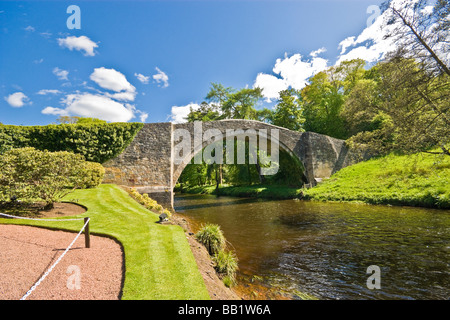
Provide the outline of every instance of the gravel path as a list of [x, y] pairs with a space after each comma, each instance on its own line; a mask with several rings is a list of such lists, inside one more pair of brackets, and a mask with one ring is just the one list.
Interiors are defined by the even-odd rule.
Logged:
[[[122, 285], [123, 273], [123, 253], [120, 245], [115, 241], [105, 237], [91, 236], [91, 246], [88, 250], [84, 245], [84, 235], [81, 235], [60, 262], [36, 289], [28, 296], [27, 300], [119, 300]], [[75, 238], [76, 233], [51, 230], [35, 227], [12, 225], [0, 225], [0, 300], [19, 300], [58, 258]]]

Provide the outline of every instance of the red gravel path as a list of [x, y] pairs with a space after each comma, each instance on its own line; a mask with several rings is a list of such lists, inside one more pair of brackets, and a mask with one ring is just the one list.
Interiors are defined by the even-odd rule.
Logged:
[[[105, 237], [91, 236], [91, 248], [85, 248], [84, 241], [84, 235], [82, 234], [63, 258], [53, 270], [29, 296], [26, 300], [119, 300], [123, 276], [123, 253], [120, 245], [113, 240]], [[0, 225], [0, 300], [19, 300], [58, 258], [75, 238], [76, 233], [50, 230], [35, 227], [12, 225]], [[79, 288], [76, 288], [78, 278]]]

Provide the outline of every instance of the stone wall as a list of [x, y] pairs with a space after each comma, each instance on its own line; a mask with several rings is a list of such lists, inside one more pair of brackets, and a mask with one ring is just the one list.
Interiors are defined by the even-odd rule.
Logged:
[[172, 205], [172, 165], [171, 161], [172, 153], [172, 123], [147, 123], [136, 136], [130, 145], [116, 158], [104, 163], [105, 171], [105, 176], [104, 183], [112, 183], [136, 188], [140, 193], [147, 193], [158, 202]]

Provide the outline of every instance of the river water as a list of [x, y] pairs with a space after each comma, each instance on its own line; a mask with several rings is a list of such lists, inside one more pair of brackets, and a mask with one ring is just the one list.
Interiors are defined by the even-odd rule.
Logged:
[[[281, 296], [296, 299], [304, 293], [320, 299], [450, 299], [450, 272], [449, 265], [450, 243], [450, 211], [433, 209], [316, 202], [292, 200], [269, 200], [238, 198], [209, 195], [193, 195], [177, 194], [175, 198], [175, 210], [187, 219], [195, 233], [204, 223], [214, 223], [220, 225], [226, 238], [239, 258], [238, 289], [245, 290], [248, 298], [276, 298]], [[378, 271], [368, 271], [369, 266], [378, 266]], [[379, 289], [373, 287], [377, 280]]]

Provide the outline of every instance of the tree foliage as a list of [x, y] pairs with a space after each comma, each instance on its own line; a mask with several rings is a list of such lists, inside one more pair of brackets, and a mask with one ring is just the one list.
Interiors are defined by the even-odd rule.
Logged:
[[0, 199], [6, 200], [13, 199], [29, 202], [40, 200], [45, 201], [45, 208], [51, 208], [55, 202], [59, 201], [65, 196], [74, 190], [81, 188], [94, 187], [98, 185], [102, 182], [104, 174], [104, 169], [100, 164], [87, 162], [82, 155], [64, 151], [58, 152], [40, 151], [33, 148], [21, 148], [10, 150], [0, 155], [0, 164], [2, 168], [0, 175]]
[[95, 121], [91, 122], [78, 124], [67, 124], [40, 126], [32, 126], [28, 127], [22, 126], [0, 125], [0, 153], [15, 148], [32, 147], [39, 150], [58, 151], [67, 151], [83, 155], [89, 161], [103, 163], [119, 155], [132, 141], [139, 130], [143, 127], [143, 123], [99, 123]]

